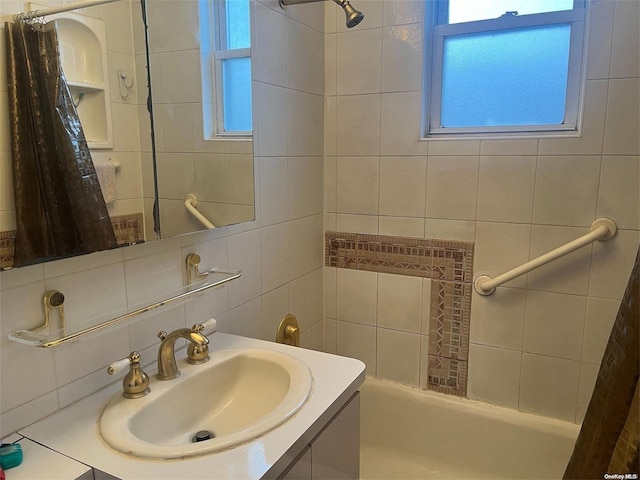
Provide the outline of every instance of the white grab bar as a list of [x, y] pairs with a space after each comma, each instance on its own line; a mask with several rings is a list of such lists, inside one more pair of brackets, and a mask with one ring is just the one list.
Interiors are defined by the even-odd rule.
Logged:
[[188, 194], [185, 200], [185, 206], [190, 213], [208, 229], [213, 229], [217, 227], [213, 224], [203, 215], [196, 208], [198, 202], [197, 197], [193, 194]]
[[50, 7], [37, 10], [24, 12], [14, 15], [14, 20], [27, 20], [35, 18], [43, 17], [82, 8], [86, 8], [108, 3], [112, 3], [118, 0], [81, 0], [75, 2], [53, 7]]
[[485, 296], [492, 295], [497, 287], [532, 270], [570, 253], [597, 240], [609, 240], [615, 236], [617, 229], [615, 222], [607, 218], [601, 218], [594, 221], [591, 226], [591, 232], [575, 240], [542, 255], [524, 264], [494, 278], [487, 275], [479, 275], [474, 282], [474, 288], [478, 294]]

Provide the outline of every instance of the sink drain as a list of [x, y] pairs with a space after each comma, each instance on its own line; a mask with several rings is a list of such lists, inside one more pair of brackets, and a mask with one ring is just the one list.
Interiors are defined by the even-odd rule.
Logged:
[[201, 430], [196, 433], [192, 438], [192, 442], [195, 443], [204, 441], [209, 440], [215, 438], [215, 434], [213, 432], [206, 430]]

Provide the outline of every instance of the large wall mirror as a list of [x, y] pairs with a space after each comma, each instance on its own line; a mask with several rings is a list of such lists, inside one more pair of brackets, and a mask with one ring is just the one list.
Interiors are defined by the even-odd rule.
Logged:
[[[98, 177], [110, 222], [113, 227], [118, 247], [248, 221], [255, 219], [254, 164], [253, 156], [249, 0], [119, 0], [112, 3], [46, 16], [47, 23], [56, 22], [61, 63]], [[16, 238], [16, 211], [13, 193], [11, 139], [8, 133], [0, 146], [0, 269], [15, 268], [13, 255]], [[209, 222], [208, 227], [187, 209], [187, 201]], [[30, 4], [33, 9], [64, 3], [53, 1]], [[11, 95], [11, 84], [7, 87], [2, 78], [0, 95]], [[14, 12], [2, 9], [2, 21], [12, 21]], [[22, 263], [26, 265], [66, 257], [61, 255]], [[0, 53], [5, 63], [9, 44]], [[99, 247], [74, 254], [103, 249]]]

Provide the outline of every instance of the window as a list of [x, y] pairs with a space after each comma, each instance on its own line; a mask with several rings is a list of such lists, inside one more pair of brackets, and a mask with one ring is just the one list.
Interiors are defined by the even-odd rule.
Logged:
[[585, 15], [585, 0], [439, 0], [426, 3], [432, 7], [427, 15], [433, 34], [428, 36], [427, 55], [426, 134], [433, 135], [456, 133], [511, 133], [577, 130], [581, 81]]
[[252, 131], [251, 61], [249, 0], [200, 0], [200, 24], [203, 101], [203, 114], [205, 137], [209, 138], [220, 137], [249, 137]]

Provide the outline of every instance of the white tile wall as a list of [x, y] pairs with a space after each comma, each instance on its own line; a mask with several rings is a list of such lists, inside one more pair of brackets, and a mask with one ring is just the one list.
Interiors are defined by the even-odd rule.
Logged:
[[[341, 15], [329, 1], [325, 7], [325, 96], [325, 207], [326, 229], [471, 241], [475, 242], [474, 273], [499, 274], [587, 232], [595, 217], [608, 216], [616, 221], [620, 230], [613, 240], [594, 244], [501, 287], [492, 297], [472, 297], [469, 395], [477, 399], [580, 423], [588, 402], [601, 356], [640, 241], [639, 66], [640, 51], [638, 1], [591, 1], [583, 113], [579, 135], [566, 137], [478, 138], [459, 140], [421, 140], [422, 71], [424, 24], [424, 2], [420, 0], [359, 0], [357, 7], [366, 13], [363, 23], [349, 32], [343, 27]], [[377, 294], [373, 295], [375, 277], [373, 273], [327, 269], [325, 306], [327, 347], [366, 359], [369, 372], [408, 383], [406, 373], [415, 369], [399, 342], [391, 341], [388, 332], [409, 336], [415, 333], [404, 315], [388, 315], [382, 312], [402, 312], [412, 304], [397, 293], [409, 294], [403, 276], [377, 275]], [[373, 312], [377, 313], [377, 342], [373, 343], [373, 332], [360, 324], [374, 325]], [[355, 345], [354, 332], [369, 335], [367, 342]], [[391, 349], [405, 360], [391, 367]], [[347, 51], [363, 55], [346, 66]], [[426, 341], [419, 355], [426, 363]], [[424, 368], [419, 382], [425, 386]], [[351, 340], [340, 339], [348, 331]]]
[[[265, 138], [262, 157], [256, 157], [256, 220], [245, 224], [67, 260], [0, 272], [0, 300], [1, 362], [0, 435], [5, 435], [93, 392], [114, 380], [103, 371], [107, 364], [139, 348], [146, 364], [155, 359], [157, 330], [181, 327], [216, 316], [219, 330], [273, 340], [277, 325], [284, 314], [294, 309], [303, 327], [303, 345], [321, 349], [323, 342], [322, 210], [323, 78], [323, 56], [272, 50], [270, 42], [281, 42], [285, 23], [291, 32], [301, 32], [314, 52], [322, 52], [323, 38], [320, 30], [301, 21], [314, 24], [313, 18], [294, 20], [274, 2], [260, 2], [257, 6], [257, 29], [263, 36], [265, 49], [257, 48], [254, 57], [256, 62], [257, 104], [269, 106], [258, 111], [255, 136], [272, 121], [273, 110], [264, 98], [272, 93], [271, 82], [282, 88], [283, 99], [288, 98], [285, 71], [289, 70], [298, 93], [306, 95], [314, 114], [300, 118], [299, 130], [312, 146], [289, 161], [287, 137]], [[200, 253], [204, 266], [243, 267], [243, 276], [233, 285], [214, 289], [175, 309], [146, 317], [128, 327], [113, 330], [53, 350], [33, 349], [7, 340], [7, 334], [16, 329], [34, 327], [42, 321], [41, 298], [47, 288], [60, 288], [67, 297], [65, 306], [69, 316], [85, 324], [106, 310], [120, 308], [182, 286], [184, 281], [182, 267], [185, 255], [190, 252]], [[187, 26], [198, 24], [194, 12], [177, 1], [164, 3], [164, 13], [158, 21], [170, 21], [174, 36], [156, 40], [156, 53], [197, 48], [197, 32]], [[158, 145], [178, 148], [183, 139], [192, 135], [188, 129], [183, 132], [165, 132]], [[181, 115], [183, 125], [190, 124], [199, 116], [172, 103], [164, 113]], [[242, 145], [229, 145], [226, 150], [237, 155], [247, 155]], [[289, 112], [282, 109], [280, 129], [289, 121]], [[13, 2], [10, 13], [22, 7], [22, 2]], [[297, 203], [291, 206], [292, 217], [290, 221], [289, 197]], [[35, 382], [21, 381], [27, 373]], [[306, 65], [295, 72], [294, 63]], [[7, 110], [0, 104], [0, 114], [5, 115]], [[0, 4], [4, 16], [7, 1]], [[287, 68], [271, 68], [274, 62]]]

